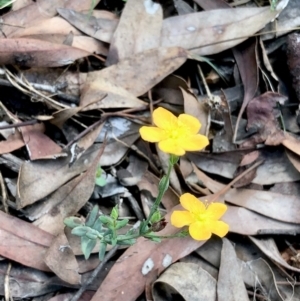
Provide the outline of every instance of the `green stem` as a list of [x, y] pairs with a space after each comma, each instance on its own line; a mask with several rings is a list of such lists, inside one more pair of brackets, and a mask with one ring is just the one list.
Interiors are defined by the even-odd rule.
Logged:
[[170, 176], [173, 166], [177, 163], [178, 159], [178, 157], [171, 154], [170, 156], [168, 168], [167, 172], [164, 179], [164, 185], [161, 187], [160, 187], [158, 195], [150, 211], [150, 213], [148, 217], [145, 222], [146, 225], [148, 225], [153, 215], [157, 210], [160, 204], [164, 194], [166, 191], [169, 185], [169, 180]]

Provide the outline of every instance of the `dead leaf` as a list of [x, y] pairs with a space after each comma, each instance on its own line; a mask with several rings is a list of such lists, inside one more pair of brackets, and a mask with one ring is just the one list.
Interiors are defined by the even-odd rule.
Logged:
[[300, 218], [299, 214], [300, 210], [300, 205], [298, 196], [289, 195], [285, 195], [278, 193], [267, 191], [258, 191], [250, 189], [230, 189], [225, 195], [225, 200], [232, 204], [249, 209], [256, 212], [274, 219], [285, 222], [290, 223], [300, 224]]
[[107, 96], [97, 105], [93, 104], [87, 109], [104, 108], [137, 107], [144, 105], [144, 103], [135, 97], [145, 93], [164, 78], [183, 64], [187, 58], [186, 52], [180, 48], [175, 47], [173, 48], [159, 48], [146, 51], [139, 53], [132, 57], [122, 60], [117, 64], [102, 70], [88, 73], [85, 85], [82, 90], [81, 105], [85, 106], [89, 103], [95, 102], [105, 95]]
[[120, 19], [118, 26], [115, 31], [112, 38], [106, 64], [111, 65], [118, 63], [119, 61], [132, 56], [140, 52], [159, 47], [163, 15], [162, 9], [159, 3], [157, 3], [150, 1], [143, 1], [127, 0]]
[[18, 197], [17, 203], [19, 208], [22, 208], [39, 200], [48, 195], [75, 176], [85, 171], [92, 163], [98, 151], [98, 146], [92, 147], [83, 155], [70, 167], [69, 166], [70, 158], [59, 158], [55, 160], [46, 160], [31, 162], [25, 162], [20, 169], [18, 181]]
[[238, 263], [236, 254], [232, 245], [228, 239], [223, 238], [223, 246], [221, 254], [221, 261], [220, 265], [217, 285], [217, 289], [218, 301], [238, 300], [239, 301], [247, 301], [249, 300], [247, 291], [244, 284], [242, 274]]
[[272, 11], [269, 7], [249, 8], [221, 9], [201, 12], [172, 17], [164, 19], [161, 38], [161, 46], [165, 47], [178, 46], [188, 49], [193, 49], [194, 52], [200, 55], [209, 55], [217, 53], [235, 46], [245, 40], [256, 32], [261, 29], [269, 22], [275, 18], [279, 11]]
[[24, 146], [25, 144], [19, 131], [17, 129], [14, 134], [12, 134], [4, 141], [0, 141], [0, 154], [3, 154], [12, 152]]
[[79, 268], [75, 256], [70, 247], [67, 238], [63, 232], [54, 239], [45, 256], [45, 262], [50, 269], [61, 279], [66, 282], [74, 285], [81, 283], [81, 276], [78, 272]]
[[257, 52], [257, 40], [252, 38], [238, 46], [233, 49], [233, 52], [236, 60], [240, 75], [244, 88], [244, 93], [243, 102], [238, 115], [235, 128], [234, 134], [233, 141], [236, 141], [237, 137], [238, 127], [239, 129], [240, 120], [249, 102], [254, 97], [258, 87], [258, 79], [259, 81], [258, 75]]
[[2, 39], [0, 46], [0, 64], [14, 64], [22, 66], [33, 67], [35, 66], [40, 67], [54, 67], [66, 65], [73, 63], [77, 59], [91, 55], [91, 53], [83, 50], [68, 46], [64, 45], [55, 44], [39, 40], [29, 39], [25, 39], [22, 38], [18, 39]]
[[62, 148], [53, 141], [47, 136], [42, 133], [45, 131], [44, 123], [26, 126], [20, 128], [30, 159], [33, 160], [49, 158], [55, 158], [59, 156], [67, 156], [67, 154], [62, 152]]
[[49, 271], [49, 269], [44, 262], [44, 257], [48, 247], [50, 246], [54, 237], [50, 234], [29, 223], [23, 221], [15, 217], [10, 216], [1, 211], [0, 212], [1, 221], [0, 230], [0, 255], [30, 267], [45, 271]]
[[[60, 287], [60, 285], [56, 283], [55, 278], [49, 273], [42, 272], [42, 271], [13, 263], [10, 271], [9, 272], [9, 293], [11, 297], [21, 299], [25, 297], [30, 298], [35, 297], [57, 291]], [[8, 269], [8, 264], [7, 260], [3, 260], [0, 264], [0, 294], [4, 296], [5, 294], [5, 285], [6, 277]]]
[[229, 231], [235, 233], [246, 235], [271, 234], [285, 234], [294, 235], [300, 232], [299, 225], [286, 223], [274, 220], [261, 215], [246, 209], [228, 205], [227, 211], [222, 219], [224, 222], [228, 223], [230, 228]]
[[277, 108], [277, 104], [284, 104], [288, 97], [272, 92], [267, 92], [253, 99], [248, 103], [247, 110], [248, 123], [247, 126], [248, 130], [254, 129], [258, 132], [243, 143], [243, 147], [251, 147], [264, 142], [268, 145], [277, 145], [281, 143], [284, 138], [284, 134], [280, 129], [278, 120], [279, 112]]
[[66, 184], [55, 191], [51, 196], [47, 198], [47, 203], [34, 210], [39, 211], [40, 217], [33, 223], [40, 228], [54, 235], [58, 235], [64, 228], [64, 224], [63, 222], [66, 217], [75, 215], [84, 205], [88, 200], [92, 194], [95, 186], [95, 176], [99, 161], [104, 149], [104, 144], [88, 169], [88, 170]]
[[249, 237], [254, 244], [266, 255], [273, 261], [274, 261], [283, 267], [289, 270], [294, 271], [298, 273], [300, 272], [300, 269], [297, 268], [290, 265], [285, 261], [283, 259], [280, 254], [273, 238], [261, 239], [256, 238], [252, 237]]
[[[179, 262], [172, 265], [154, 282], [152, 289], [153, 295], [153, 299], [156, 301], [161, 301], [166, 300], [165, 297], [172, 294], [172, 299], [179, 295], [182, 299], [190, 301], [216, 301], [216, 280], [206, 271], [194, 263]], [[199, 287], [202, 289], [199, 292]]]
[[74, 26], [89, 36], [104, 42], [110, 42], [112, 38], [114, 32], [117, 27], [118, 23], [117, 19], [108, 18], [106, 15], [101, 18], [97, 18], [93, 16], [86, 17], [88, 16], [86, 14], [82, 14], [76, 11], [73, 11], [68, 9], [58, 8], [57, 10], [60, 15]]

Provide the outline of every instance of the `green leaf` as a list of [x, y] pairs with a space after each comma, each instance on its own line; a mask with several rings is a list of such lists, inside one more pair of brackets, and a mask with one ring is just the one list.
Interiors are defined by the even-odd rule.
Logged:
[[99, 218], [102, 223], [108, 225], [112, 226], [114, 224], [114, 220], [109, 216], [105, 215], [100, 215]]
[[83, 236], [87, 233], [90, 228], [85, 226], [79, 226], [75, 227], [74, 229], [72, 229], [71, 233], [74, 235], [79, 236]]
[[114, 247], [117, 243], [117, 237], [112, 237], [111, 240], [111, 245]]
[[95, 184], [101, 187], [105, 186], [106, 184], [106, 179], [102, 176], [100, 177], [96, 177], [95, 182]]
[[95, 246], [97, 242], [97, 240], [95, 239], [91, 239], [85, 236], [84, 236], [82, 237], [81, 238], [81, 249], [83, 253], [86, 260], [89, 258], [91, 253]]
[[89, 227], [92, 227], [94, 224], [97, 218], [98, 212], [99, 212], [99, 208], [97, 204], [96, 206], [94, 206], [92, 210], [89, 214], [86, 220], [85, 225]]
[[161, 238], [155, 235], [149, 234], [150, 235], [145, 235], [144, 237], [154, 242], [160, 243], [161, 242]]
[[90, 232], [88, 232], [84, 235], [90, 239], [95, 240], [98, 238], [98, 235], [94, 233]]
[[155, 211], [150, 220], [150, 222], [153, 223], [151, 224], [156, 223], [161, 220], [161, 215], [160, 211], [157, 210], [156, 213]]
[[133, 245], [136, 241], [136, 239], [128, 239], [126, 240], [122, 240], [117, 242], [118, 245]]
[[122, 228], [128, 224], [129, 220], [130, 219], [124, 219], [120, 221], [118, 221], [117, 220], [116, 225], [115, 229], [117, 230], [121, 228]]
[[64, 219], [64, 223], [67, 227], [72, 228], [74, 228], [78, 226], [83, 225], [83, 222], [77, 217], [68, 217]]
[[95, 222], [93, 226], [92, 227], [93, 229], [99, 232], [103, 231], [102, 230], [102, 223], [100, 219], [98, 218]]
[[113, 207], [113, 208], [110, 215], [112, 219], [117, 220], [119, 215], [117, 206]]
[[107, 244], [105, 242], [101, 242], [100, 245], [99, 253], [99, 257], [100, 261], [104, 261], [102, 260], [104, 259], [107, 247]]

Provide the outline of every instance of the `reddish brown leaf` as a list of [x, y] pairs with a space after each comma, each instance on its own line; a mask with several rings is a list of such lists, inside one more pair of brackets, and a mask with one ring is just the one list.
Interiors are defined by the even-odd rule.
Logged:
[[1, 223], [0, 226], [0, 252], [1, 256], [11, 259], [27, 266], [41, 270], [48, 271], [50, 270], [44, 262], [44, 257], [48, 247], [50, 246], [54, 237], [50, 234], [40, 229], [33, 225], [14, 217], [8, 215], [1, 211], [0, 212]]

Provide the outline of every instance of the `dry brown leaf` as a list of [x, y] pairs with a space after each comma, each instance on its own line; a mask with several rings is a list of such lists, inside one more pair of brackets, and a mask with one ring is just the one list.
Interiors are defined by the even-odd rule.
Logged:
[[28, 223], [17, 218], [6, 214], [0, 210], [1, 225], [0, 226], [0, 238], [1, 242], [0, 247], [0, 255], [30, 267], [48, 272], [50, 270], [44, 262], [44, 256], [54, 237], [50, 234], [29, 223]]
[[270, 234], [287, 234], [292, 235], [300, 233], [299, 225], [286, 223], [275, 220], [261, 215], [246, 209], [228, 205], [227, 211], [222, 219], [224, 222], [228, 223], [230, 228], [229, 231], [235, 233], [243, 235], [247, 235]]
[[269, 7], [253, 8], [249, 8], [224, 9], [220, 9], [189, 14], [168, 18], [164, 20], [163, 24], [161, 40], [161, 46], [167, 47], [174, 46], [179, 46], [188, 49], [193, 49], [194, 52], [200, 55], [211, 55], [233, 47], [245, 40], [256, 32], [261, 29], [278, 15], [278, 11], [272, 11]]
[[47, 136], [43, 134], [45, 130], [44, 124], [40, 123], [40, 124], [25, 126], [20, 128], [30, 159], [33, 160], [51, 158], [55, 158], [59, 156], [67, 156], [67, 154], [62, 152], [62, 148], [53, 141]]
[[111, 42], [106, 64], [111, 65], [118, 63], [122, 59], [128, 58], [140, 52], [159, 47], [163, 16], [162, 9], [159, 3], [152, 2], [151, 0], [141, 1], [131, 0], [127, 0], [120, 19], [118, 26], [113, 35]]
[[[99, 161], [104, 149], [104, 144], [93, 161], [93, 162], [85, 173], [83, 173], [57, 190], [47, 199], [47, 203], [40, 209], [40, 217], [33, 223], [40, 228], [54, 235], [58, 235], [63, 230], [64, 226], [63, 222], [66, 217], [75, 215], [85, 204], [91, 196], [95, 186], [95, 176]], [[41, 215], [43, 211], [45, 214]]]
[[139, 53], [132, 57], [121, 61], [117, 64], [99, 71], [89, 73], [82, 91], [81, 102], [82, 106], [100, 99], [102, 96], [107, 95], [98, 105], [91, 105], [88, 109], [97, 108], [109, 108], [132, 107], [138, 107], [145, 104], [134, 96], [139, 96], [145, 93], [164, 78], [182, 65], [186, 61], [187, 57], [186, 51], [175, 46], [174, 48], [159, 48], [146, 51]]
[[285, 137], [279, 125], [278, 118], [279, 113], [277, 107], [277, 103], [282, 104], [287, 100], [287, 97], [279, 94], [271, 92], [267, 92], [253, 99], [248, 103], [247, 110], [247, 115], [248, 119], [247, 128], [249, 131], [254, 129], [258, 132], [252, 136], [247, 140], [243, 144], [244, 147], [252, 147], [257, 144], [265, 142], [265, 144], [270, 145], [276, 145], [280, 144]]
[[[280, 149], [269, 151], [266, 149], [261, 151], [261, 159], [265, 161], [257, 168], [256, 175], [252, 183], [264, 185], [268, 185], [276, 183], [285, 182], [296, 181], [300, 180], [300, 175], [299, 173], [288, 159], [284, 151]], [[232, 179], [239, 164], [242, 158], [242, 152], [226, 152], [228, 153], [214, 155], [201, 153], [197, 154], [188, 153], [187, 155], [190, 160], [201, 169], [206, 172], [220, 175], [224, 177]]]
[[91, 55], [91, 53], [83, 50], [68, 46], [64, 45], [55, 44], [39, 40], [21, 38], [19, 39], [0, 39], [0, 64], [14, 64], [22, 66], [33, 67], [35, 66], [40, 67], [54, 67], [61, 66], [73, 63], [77, 59]]
[[3, 24], [1, 30], [4, 37], [10, 37], [19, 30], [30, 25], [37, 24], [43, 20], [51, 18], [57, 14], [57, 8], [75, 9], [79, 11], [85, 10], [87, 11], [91, 8], [93, 4], [97, 4], [100, 0], [90, 0], [86, 1], [76, 0], [54, 0], [50, 1], [46, 0], [39, 0], [34, 2], [15, 11], [11, 11], [3, 16]]
[[249, 237], [254, 244], [266, 255], [273, 261], [274, 261], [283, 267], [289, 270], [294, 271], [298, 273], [300, 272], [300, 269], [292, 266], [287, 263], [281, 256], [279, 252], [275, 242], [272, 238], [262, 239], [251, 237]]
[[82, 33], [65, 20], [62, 18], [57, 16], [55, 17], [49, 18], [42, 21], [35, 25], [26, 27], [27, 28], [20, 29], [15, 33], [10, 36], [13, 37], [22, 37], [27, 36], [44, 35], [55, 34], [64, 35], [68, 35], [71, 31], [75, 36], [78, 35], [82, 35]]
[[118, 20], [112, 18], [108, 16], [104, 16], [101, 18], [97, 18], [93, 16], [87, 17], [87, 14], [82, 14], [78, 12], [67, 9], [58, 8], [58, 13], [71, 24], [89, 36], [104, 42], [110, 42], [114, 32], [118, 24]]
[[251, 210], [271, 218], [281, 221], [285, 222], [290, 223], [300, 224], [300, 214], [299, 216], [300, 208], [299, 197], [291, 195], [285, 195], [268, 191], [258, 191], [250, 189], [230, 189], [225, 195], [225, 200], [232, 204], [240, 206]]
[[233, 53], [235, 57], [239, 71], [240, 75], [244, 88], [244, 93], [243, 102], [239, 112], [235, 128], [233, 140], [235, 141], [237, 136], [240, 120], [250, 100], [254, 97], [258, 87], [258, 80], [259, 80], [258, 76], [257, 51], [257, 39], [250, 39], [244, 43], [233, 49]]
[[45, 256], [45, 262], [50, 269], [61, 279], [66, 282], [73, 285], [81, 283], [81, 275], [78, 273], [79, 267], [74, 254], [70, 247], [67, 238], [63, 232], [57, 236], [52, 242], [51, 246], [49, 247]]
[[[174, 292], [173, 298], [176, 299], [176, 295], [180, 295], [180, 299], [191, 301], [216, 301], [216, 280], [205, 270], [201, 268], [198, 264], [194, 263], [179, 262], [172, 265], [156, 280], [152, 287], [153, 297], [154, 301], [162, 301], [166, 300], [163, 296], [168, 296], [170, 292]], [[201, 287], [201, 290], [198, 288]]]
[[217, 285], [217, 289], [218, 301], [238, 300], [239, 301], [249, 301], [248, 294], [243, 281], [242, 273], [234, 248], [229, 240], [223, 237], [223, 247], [221, 253], [221, 261], [220, 265]]
[[19, 131], [17, 130], [13, 133], [15, 134], [11, 134], [5, 141], [0, 141], [0, 154], [2, 154], [9, 153], [22, 147], [25, 145], [24, 141]]
[[184, 101], [184, 112], [191, 115], [195, 117], [200, 121], [201, 125], [200, 131], [199, 133], [203, 135], [206, 135], [208, 129], [206, 128], [210, 125], [208, 125], [208, 116], [209, 112], [208, 107], [205, 103], [201, 102], [199, 102], [195, 96], [191, 93], [186, 91], [182, 88], [180, 87], [181, 90], [183, 95]]
[[25, 162], [21, 167], [18, 179], [17, 204], [19, 208], [22, 208], [37, 201], [38, 200], [48, 195], [65, 183], [79, 174], [87, 170], [94, 160], [98, 151], [98, 146], [95, 146], [86, 151], [72, 166], [69, 166], [70, 158], [59, 158], [55, 160], [44, 160], [32, 162]]

